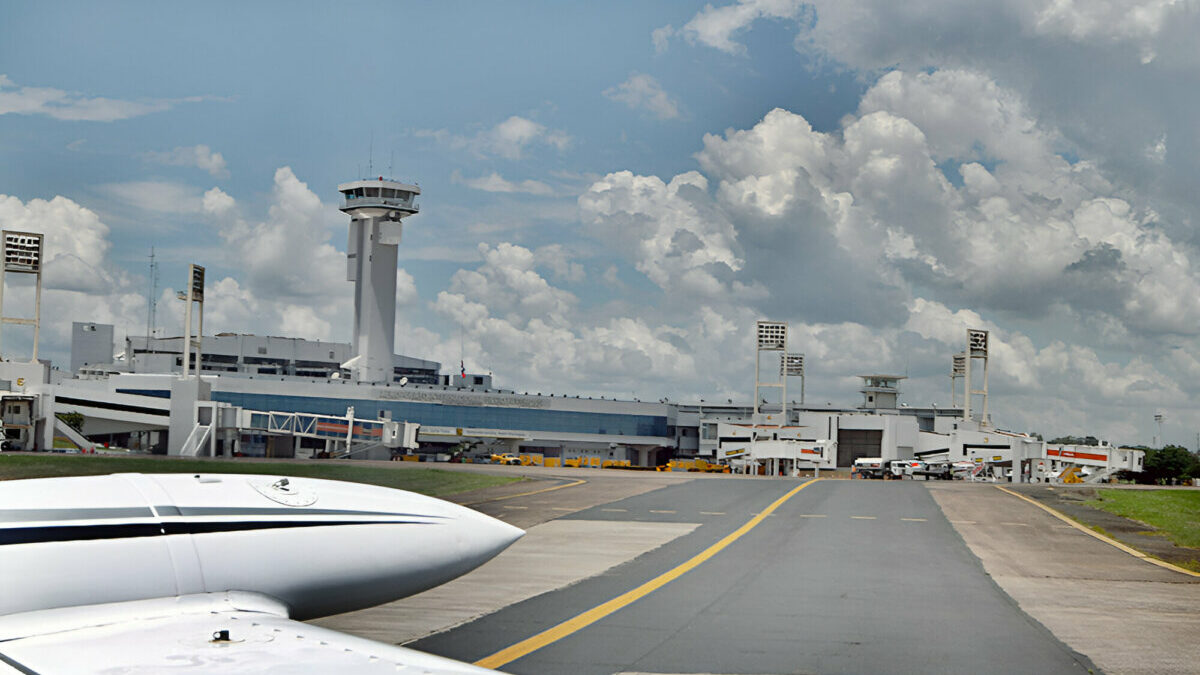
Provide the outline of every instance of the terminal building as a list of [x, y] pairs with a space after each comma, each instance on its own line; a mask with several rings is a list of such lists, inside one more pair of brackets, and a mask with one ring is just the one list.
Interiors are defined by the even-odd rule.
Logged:
[[[963, 405], [911, 407], [901, 402], [900, 375], [862, 374], [862, 401], [857, 407], [811, 406], [803, 403], [803, 356], [786, 353], [786, 325], [768, 321], [771, 338], [764, 343], [761, 325], [758, 350], [778, 351], [779, 381], [757, 381], [754, 401], [760, 401], [760, 387], [779, 387], [781, 395], [773, 407], [735, 402], [652, 402], [502, 389], [489, 374], [443, 373], [440, 363], [394, 353], [395, 273], [403, 219], [418, 213], [419, 186], [379, 178], [341, 184], [342, 210], [350, 216], [346, 279], [354, 283], [355, 315], [351, 342], [343, 343], [228, 333], [206, 336], [193, 333], [192, 306], [203, 324], [203, 269], [192, 265], [184, 334], [176, 337], [131, 336], [115, 346], [111, 324], [73, 323], [71, 373], [51, 372], [44, 362], [11, 360], [0, 363], [0, 398], [9, 447], [47, 450], [64, 441], [84, 449], [105, 442], [133, 449], [179, 455], [385, 458], [416, 453], [439, 458], [495, 452], [519, 453], [533, 463], [658, 466], [674, 459], [727, 463], [746, 471], [793, 474], [802, 470], [849, 468], [859, 459], [965, 461], [996, 467], [1048, 455], [1045, 445], [1028, 436], [992, 429], [986, 413], [986, 333], [980, 350], [969, 333], [967, 351], [955, 357], [952, 377], [966, 376]], [[31, 233], [5, 233], [6, 272], [40, 273], [40, 264], [28, 264]], [[970, 384], [970, 362], [983, 356], [983, 388]], [[801, 377], [801, 404], [787, 401], [787, 380]], [[8, 269], [8, 239], [21, 242], [19, 267]], [[57, 415], [70, 412], [82, 414], [81, 429], [70, 428]], [[982, 393], [982, 416], [971, 415], [971, 399]]]

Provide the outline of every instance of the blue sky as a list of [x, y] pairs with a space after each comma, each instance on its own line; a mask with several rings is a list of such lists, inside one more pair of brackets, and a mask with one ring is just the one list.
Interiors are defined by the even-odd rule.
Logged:
[[423, 212], [407, 221], [400, 257], [398, 351], [496, 373], [498, 382], [520, 389], [675, 398], [747, 398], [753, 385], [748, 336], [757, 317], [790, 321], [797, 350], [808, 353], [812, 397], [852, 405], [859, 371], [907, 372], [910, 403], [949, 403], [947, 367], [967, 325], [994, 330], [998, 349], [992, 407], [999, 425], [1046, 433], [1090, 433], [1125, 442], [1148, 442], [1154, 412], [1165, 412], [1181, 442], [1200, 424], [1194, 408], [1200, 277], [1193, 265], [1197, 131], [1193, 122], [1200, 62], [1188, 36], [1197, 12], [1171, 1], [1089, 6], [1000, 1], [967, 9], [949, 1], [906, 7], [878, 1], [747, 0], [727, 3], [6, 3], [0, 7], [0, 219], [9, 228], [44, 228], [63, 258], [50, 267], [47, 305], [60, 325], [45, 331], [43, 349], [65, 362], [70, 319], [114, 322], [120, 334], [145, 331], [148, 250], [154, 246], [161, 264], [160, 329], [179, 332], [170, 293], [189, 261], [207, 265], [212, 293], [206, 329], [348, 340], [350, 286], [340, 279], [346, 220], [336, 209], [336, 184], [374, 172], [420, 183]]

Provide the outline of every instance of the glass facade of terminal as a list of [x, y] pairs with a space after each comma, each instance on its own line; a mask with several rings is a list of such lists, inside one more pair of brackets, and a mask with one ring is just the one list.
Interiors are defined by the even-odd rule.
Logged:
[[669, 437], [668, 418], [664, 416], [621, 414], [483, 406], [463, 406], [370, 399], [334, 398], [212, 391], [211, 399], [248, 409], [263, 411], [298, 412], [343, 416], [349, 406], [354, 406], [356, 418], [374, 419], [387, 410], [395, 421], [414, 422], [430, 426], [540, 431], [631, 436]]

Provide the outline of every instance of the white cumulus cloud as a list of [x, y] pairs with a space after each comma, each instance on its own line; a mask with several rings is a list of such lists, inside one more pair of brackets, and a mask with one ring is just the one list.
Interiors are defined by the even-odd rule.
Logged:
[[608, 98], [623, 103], [635, 110], [640, 109], [648, 111], [659, 119], [674, 119], [680, 117], [679, 103], [666, 93], [658, 81], [650, 75], [639, 73], [633, 73], [627, 80], [616, 86], [605, 90], [603, 94]]
[[212, 177], [224, 178], [229, 176], [225, 160], [221, 153], [212, 151], [207, 145], [200, 144], [195, 146], [177, 147], [172, 150], [164, 152], [147, 152], [144, 156], [148, 161], [161, 164], [175, 166], [195, 167], [207, 171]]
[[153, 99], [134, 101], [91, 96], [49, 87], [20, 86], [4, 75], [0, 74], [0, 114], [41, 115], [65, 121], [91, 121], [108, 122], [136, 117], [167, 110], [180, 103], [208, 100], [212, 97], [199, 96], [174, 99]]

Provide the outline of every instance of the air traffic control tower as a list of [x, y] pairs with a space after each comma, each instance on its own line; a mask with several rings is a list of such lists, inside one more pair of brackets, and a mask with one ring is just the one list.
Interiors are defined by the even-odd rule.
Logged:
[[414, 199], [421, 193], [418, 186], [387, 180], [380, 177], [376, 180], [360, 180], [339, 185], [338, 189], [344, 197], [344, 203], [340, 210], [350, 215], [349, 238], [347, 249], [347, 279], [355, 283], [355, 318], [352, 342], [352, 358], [343, 365], [358, 382], [391, 382], [393, 373], [397, 263], [398, 244], [401, 240], [403, 218], [418, 213], [419, 208]]

